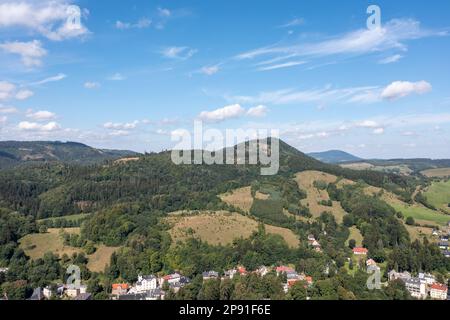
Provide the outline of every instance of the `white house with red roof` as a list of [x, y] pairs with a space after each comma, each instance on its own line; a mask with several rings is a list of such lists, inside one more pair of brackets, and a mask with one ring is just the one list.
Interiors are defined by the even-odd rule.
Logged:
[[356, 255], [367, 255], [368, 253], [368, 249], [361, 247], [357, 247], [353, 248], [353, 254]]
[[447, 300], [448, 288], [446, 285], [439, 283], [435, 283], [430, 286], [430, 296], [432, 299], [441, 300]]

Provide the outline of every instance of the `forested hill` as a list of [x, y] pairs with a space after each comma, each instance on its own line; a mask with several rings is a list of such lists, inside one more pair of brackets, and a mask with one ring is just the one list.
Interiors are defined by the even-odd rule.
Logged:
[[308, 156], [310, 156], [314, 158], [323, 162], [330, 163], [334, 163], [336, 164], [346, 162], [352, 162], [361, 161], [362, 159], [351, 154], [340, 150], [332, 150], [328, 151], [322, 152], [309, 153]]
[[85, 166], [57, 163], [46, 163], [29, 166], [22, 170], [13, 169], [0, 171], [0, 206], [42, 218], [77, 213], [83, 210], [91, 211], [121, 203], [143, 206], [148, 209], [169, 212], [182, 209], [202, 209], [219, 208], [221, 203], [217, 195], [235, 188], [249, 185], [256, 181], [270, 180], [281, 186], [288, 185], [294, 174], [306, 170], [318, 170], [356, 181], [362, 180], [371, 185], [383, 187], [398, 194], [404, 193], [406, 199], [415, 186], [410, 186], [408, 178], [395, 175], [371, 171], [355, 171], [324, 163], [307, 156], [280, 140], [280, 170], [277, 176], [261, 177], [259, 165], [176, 165], [171, 162], [170, 151], [156, 154], [149, 154], [127, 162], [110, 162], [94, 165]]
[[11, 167], [26, 163], [46, 162], [55, 161], [69, 163], [89, 164], [102, 162], [103, 160], [117, 159], [122, 157], [138, 155], [136, 152], [123, 150], [110, 150], [96, 149], [80, 143], [74, 142], [60, 142], [38, 141], [27, 142], [19, 141], [0, 141], [0, 169]]

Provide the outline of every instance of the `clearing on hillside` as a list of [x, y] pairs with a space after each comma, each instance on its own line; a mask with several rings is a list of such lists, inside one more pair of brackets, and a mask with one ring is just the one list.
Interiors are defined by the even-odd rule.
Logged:
[[[219, 211], [212, 213], [202, 213], [195, 215], [184, 216], [176, 215], [171, 215], [165, 219], [172, 227], [169, 232], [174, 242], [183, 241], [188, 238], [195, 237], [214, 245], [224, 244], [230, 244], [235, 238], [248, 238], [258, 227], [258, 222], [252, 218], [241, 215], [241, 214], [224, 211]], [[277, 234], [282, 236], [289, 246], [296, 247], [299, 245], [299, 239], [291, 230], [284, 228], [272, 226], [266, 224], [266, 233]]]
[[[450, 214], [450, 180], [445, 181], [433, 182], [431, 186], [428, 188], [424, 194], [430, 204], [446, 213]], [[450, 221], [450, 215], [449, 218]]]
[[301, 189], [307, 192], [307, 198], [301, 201], [303, 205], [308, 207], [313, 217], [319, 217], [324, 212], [329, 212], [334, 215], [338, 223], [342, 223], [345, 212], [338, 201], [332, 201], [332, 206], [326, 206], [319, 203], [322, 201], [326, 201], [330, 200], [327, 190], [321, 190], [315, 187], [313, 183], [321, 181], [327, 183], [335, 183], [338, 178], [333, 175], [318, 171], [305, 171], [303, 172], [297, 173], [295, 179]]
[[120, 249], [120, 247], [107, 247], [101, 244], [93, 254], [88, 256], [88, 262], [87, 267], [90, 271], [95, 272], [102, 272], [104, 271], [106, 266], [109, 265], [111, 256], [113, 253]]
[[[60, 234], [61, 229], [57, 228], [50, 228], [47, 233], [31, 234], [27, 235], [20, 240], [20, 246], [29, 257], [34, 260], [38, 259], [43, 257], [45, 253], [52, 252], [57, 255], [61, 256], [65, 253], [69, 256], [75, 253], [83, 252], [80, 248], [74, 248], [69, 246], [65, 246], [62, 238]], [[80, 228], [63, 228], [64, 232], [71, 234], [80, 234]]]
[[247, 187], [239, 188], [227, 193], [220, 195], [219, 196], [219, 197], [222, 201], [226, 203], [242, 210], [245, 212], [249, 212], [252, 206], [253, 202], [253, 198], [251, 192], [251, 187], [249, 186]]
[[354, 239], [357, 247], [362, 247], [363, 236], [362, 235], [360, 231], [356, 226], [353, 226], [349, 228], [350, 233], [349, 237], [346, 242], [346, 245], [348, 245], [350, 239]]
[[450, 168], [437, 168], [433, 169], [430, 169], [422, 171], [421, 174], [427, 177], [434, 178], [432, 177], [441, 178], [450, 177]]
[[[61, 257], [64, 253], [70, 257], [73, 253], [80, 253], [84, 252], [82, 248], [76, 248], [64, 245], [63, 239], [60, 233], [62, 228], [49, 228], [47, 233], [31, 234], [27, 235], [20, 240], [20, 246], [29, 257], [33, 260], [41, 258], [48, 252], [51, 252]], [[116, 247], [107, 247], [103, 245], [99, 245], [95, 253], [91, 255], [87, 255], [88, 261], [87, 267], [90, 271], [97, 272], [104, 271], [105, 266], [109, 264], [112, 253], [119, 249]], [[75, 234], [80, 234], [80, 228], [64, 228], [64, 233]]]

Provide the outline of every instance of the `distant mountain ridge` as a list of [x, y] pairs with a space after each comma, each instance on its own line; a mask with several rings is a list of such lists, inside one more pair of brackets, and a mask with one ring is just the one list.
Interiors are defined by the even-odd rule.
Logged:
[[328, 150], [330, 151], [310, 153], [306, 155], [308, 155], [309, 156], [326, 163], [336, 164], [346, 162], [354, 162], [363, 160], [363, 159], [346, 152], [339, 150]]
[[41, 141], [0, 141], [0, 169], [12, 167], [25, 163], [46, 162], [52, 162], [54, 161], [66, 163], [72, 163], [87, 164], [96, 163], [107, 160], [113, 160], [124, 157], [140, 155], [134, 151], [122, 150], [117, 150], [97, 149], [78, 142]]

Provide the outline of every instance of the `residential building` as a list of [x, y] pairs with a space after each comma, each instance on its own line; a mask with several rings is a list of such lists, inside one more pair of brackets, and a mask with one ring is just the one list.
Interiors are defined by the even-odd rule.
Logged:
[[174, 284], [180, 282], [181, 278], [182, 278], [181, 274], [177, 273], [175, 273], [168, 275], [164, 276], [161, 280], [161, 284], [167, 281], [170, 284]]
[[117, 284], [112, 284], [112, 295], [119, 296], [119, 295], [123, 295], [127, 293], [129, 289], [129, 285], [126, 283], [115, 283]]
[[418, 278], [427, 285], [431, 285], [436, 282], [435, 278], [432, 274], [426, 273], [419, 273]]
[[361, 247], [357, 247], [353, 248], [353, 254], [358, 255], [367, 255], [368, 251], [368, 249]]
[[232, 278], [239, 272], [235, 269], [231, 269], [224, 272], [224, 278], [234, 279]]
[[153, 275], [144, 275], [146, 276], [139, 275], [138, 277], [138, 281], [134, 287], [130, 289], [131, 293], [140, 293], [154, 289], [158, 288], [158, 278]]
[[430, 290], [430, 296], [432, 299], [441, 300], [447, 300], [448, 289], [446, 285], [438, 283], [435, 283], [431, 285]]
[[395, 271], [396, 270], [392, 270], [388, 273], [388, 277], [389, 281], [393, 281], [399, 279], [405, 282], [410, 279], [411, 279], [411, 275], [409, 272], [405, 271], [400, 273]]
[[442, 241], [438, 243], [439, 248], [442, 250], [448, 250], [449, 248], [449, 242], [447, 241]]
[[219, 276], [218, 272], [214, 271], [207, 271], [202, 273], [203, 279], [204, 280], [206, 280], [217, 279]]
[[264, 276], [270, 272], [268, 271], [270, 271], [268, 267], [264, 266], [260, 266], [255, 272], [261, 276]]
[[276, 266], [276, 271], [277, 275], [280, 275], [282, 273], [295, 272], [295, 269], [292, 268], [287, 266], [278, 266], [277, 268]]
[[411, 278], [407, 280], [406, 279], [405, 286], [407, 290], [408, 290], [412, 297], [419, 299], [425, 299], [427, 295], [426, 288], [426, 283], [422, 281], [418, 278]]

